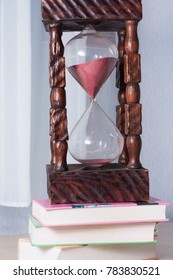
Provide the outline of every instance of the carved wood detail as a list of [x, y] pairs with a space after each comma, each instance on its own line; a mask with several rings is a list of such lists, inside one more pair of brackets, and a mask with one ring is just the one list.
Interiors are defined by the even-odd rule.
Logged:
[[61, 141], [68, 140], [67, 123], [67, 117], [66, 108], [62, 109], [57, 109], [51, 108], [50, 111], [50, 136], [52, 136], [55, 141]]
[[42, 0], [42, 19], [47, 29], [49, 28], [49, 24], [53, 22], [61, 22], [63, 30], [78, 30], [88, 23], [95, 23], [103, 29], [108, 27], [108, 30], [115, 27], [115, 21], [119, 21], [121, 23], [126, 20], [129, 19], [140, 21], [142, 17], [142, 7], [141, 0], [98, 0], [100, 1], [92, 0], [77, 0], [73, 1], [69, 0], [64, 1], [60, 0]]
[[64, 49], [61, 38], [62, 33], [61, 30], [61, 26], [57, 24], [52, 24], [49, 26], [50, 40], [49, 48], [50, 52], [49, 77], [50, 87], [51, 87], [50, 100], [51, 107], [50, 110], [50, 136], [51, 158], [51, 164], [55, 166], [57, 170], [67, 170], [67, 164], [66, 160], [67, 150], [67, 141], [68, 137], [67, 124], [67, 114], [65, 106], [66, 106], [66, 95], [64, 87], [65, 87], [65, 58], [63, 57]]
[[142, 133], [142, 129], [141, 122], [142, 117], [141, 112], [142, 106], [143, 105], [139, 104], [140, 98], [140, 91], [139, 84], [141, 80], [141, 75], [140, 56], [138, 53], [139, 41], [138, 43], [137, 29], [138, 21], [129, 20], [125, 22], [126, 32], [125, 45], [124, 68], [124, 72], [125, 82], [127, 83], [126, 90], [126, 100], [127, 104], [125, 106], [125, 134], [128, 136], [126, 141], [129, 158], [129, 161], [127, 167], [130, 168], [141, 168], [142, 166], [140, 162], [141, 140], [140, 134]]
[[129, 83], [128, 85], [127, 83], [126, 90], [126, 99], [127, 103], [133, 104], [134, 103], [139, 103], [140, 101], [140, 89], [139, 84], [133, 84]]
[[143, 201], [148, 200], [149, 196], [149, 185], [148, 170], [142, 169], [133, 170], [121, 168], [122, 167], [115, 164], [111, 164], [101, 168], [95, 169], [82, 169], [80, 165], [69, 165], [69, 170], [64, 172], [58, 172], [53, 169], [52, 166], [47, 166], [47, 170], [49, 186], [49, 193], [51, 204], [62, 203], [107, 203], [121, 201]]
[[131, 83], [140, 83], [141, 81], [141, 70], [140, 59], [140, 55], [138, 54], [127, 54], [124, 56], [125, 62], [125, 75], [124, 80], [126, 84]]
[[125, 104], [125, 121], [126, 119], [125, 126], [125, 134], [128, 135], [138, 135], [142, 134], [142, 129], [141, 122], [142, 118], [141, 109], [142, 105], [140, 104]]
[[131, 19], [132, 20], [129, 20], [125, 21], [126, 36], [125, 41], [125, 50], [126, 54], [133, 54], [138, 53], [139, 43], [137, 33], [137, 28], [138, 22]]
[[54, 109], [58, 108], [62, 108], [62, 109], [66, 107], [66, 93], [64, 88], [52, 88], [50, 96], [50, 101], [51, 107], [55, 108]]
[[131, 136], [127, 136], [127, 140], [126, 140], [128, 152], [129, 154], [129, 160], [128, 167], [136, 169], [141, 168], [142, 168], [142, 166], [139, 159], [139, 155], [141, 150], [142, 144], [141, 137], [139, 136], [133, 135], [129, 135]]
[[124, 146], [121, 154], [119, 157], [118, 162], [122, 164], [127, 164], [128, 162], [128, 153], [126, 145], [125, 125], [125, 108], [126, 98], [125, 91], [126, 85], [124, 81], [124, 64], [125, 44], [125, 30], [123, 29], [118, 32], [118, 46], [119, 56], [119, 60], [116, 71], [116, 85], [119, 89], [118, 94], [118, 99], [120, 106], [119, 104], [116, 108], [116, 124], [122, 135], [124, 139]]
[[56, 60], [52, 61], [52, 63], [50, 63], [49, 72], [50, 77], [49, 79], [51, 88], [52, 87], [56, 87], [60, 88], [65, 87], [65, 58], [63, 57], [57, 57]]
[[51, 150], [51, 162], [52, 166], [55, 166], [55, 169], [59, 171], [62, 171], [67, 170], [66, 156], [67, 152], [67, 142], [65, 141], [56, 141], [51, 138], [50, 144]]

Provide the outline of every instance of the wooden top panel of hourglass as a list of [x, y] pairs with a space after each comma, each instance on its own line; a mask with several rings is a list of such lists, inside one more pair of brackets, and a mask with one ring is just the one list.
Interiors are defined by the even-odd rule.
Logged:
[[124, 20], [135, 20], [140, 21], [142, 17], [142, 7], [141, 0], [42, 0], [42, 19], [44, 23], [47, 30], [50, 23], [56, 23], [61, 22], [63, 31], [73, 31], [75, 30], [80, 31], [87, 24], [94, 24], [96, 29], [106, 31], [110, 30], [115, 31], [119, 29], [124, 27]]

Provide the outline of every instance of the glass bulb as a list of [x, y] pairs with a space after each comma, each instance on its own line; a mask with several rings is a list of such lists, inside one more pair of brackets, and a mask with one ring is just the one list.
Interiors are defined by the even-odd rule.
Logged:
[[78, 35], [73, 38], [66, 44], [65, 49], [65, 55], [66, 67], [71, 74], [86, 91], [90, 98], [94, 99], [100, 88], [104, 83], [107, 79], [113, 70], [117, 62], [118, 52], [116, 45], [109, 39], [103, 36], [98, 32], [90, 25], [89, 25]]
[[69, 150], [72, 156], [78, 161], [86, 165], [95, 166], [100, 166], [113, 161], [119, 156], [122, 150], [123, 146], [123, 138], [119, 131], [115, 125], [104, 112], [95, 101], [92, 101], [87, 109], [72, 131], [69, 138]]

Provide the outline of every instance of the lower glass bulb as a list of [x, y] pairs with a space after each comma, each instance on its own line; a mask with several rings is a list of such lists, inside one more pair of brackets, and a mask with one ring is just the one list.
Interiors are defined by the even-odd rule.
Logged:
[[82, 116], [70, 134], [68, 148], [69, 146], [69, 151], [73, 158], [85, 165], [93, 166], [98, 167], [111, 162], [118, 158], [121, 153], [123, 148], [124, 140], [121, 134], [118, 129], [115, 125], [94, 100], [92, 100], [88, 108]]

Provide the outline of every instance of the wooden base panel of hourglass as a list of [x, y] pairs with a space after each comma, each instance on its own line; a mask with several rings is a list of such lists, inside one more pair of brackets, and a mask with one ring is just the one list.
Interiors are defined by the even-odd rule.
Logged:
[[68, 166], [68, 171], [58, 172], [53, 165], [47, 165], [48, 194], [50, 199], [50, 204], [75, 203], [107, 203], [114, 202], [147, 201], [149, 198], [149, 177], [148, 170], [143, 168], [141, 169], [128, 169], [119, 164], [108, 164], [102, 167], [93, 169], [84, 167], [80, 164], [72, 164]]

